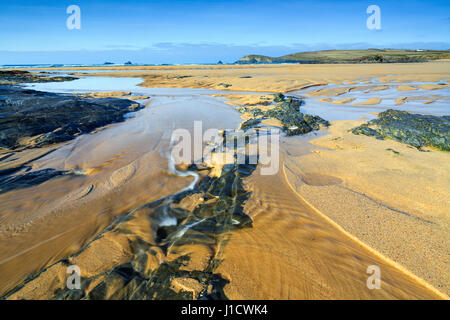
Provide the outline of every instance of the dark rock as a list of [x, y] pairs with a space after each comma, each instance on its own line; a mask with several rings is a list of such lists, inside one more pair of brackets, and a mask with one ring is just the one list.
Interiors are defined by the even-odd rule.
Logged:
[[359, 127], [357, 127], [352, 129], [352, 132], [357, 135], [362, 135], [373, 136], [378, 139], [382, 140], [383, 138], [377, 131], [373, 129], [368, 127], [368, 126], [363, 125]]
[[181, 79], [193, 77], [190, 75], [183, 75], [181, 76], [176, 76], [173, 78], [177, 79]]
[[66, 172], [49, 168], [32, 172], [17, 173], [13, 175], [0, 175], [0, 194], [13, 190], [25, 188], [40, 184], [46, 181], [56, 177], [61, 176], [66, 174]]
[[274, 118], [280, 120], [287, 135], [291, 136], [292, 135], [304, 134], [316, 130], [320, 130], [320, 125], [329, 126], [329, 122], [318, 116], [300, 113], [300, 108], [302, 101], [291, 97], [286, 99], [281, 93], [276, 98], [279, 102], [276, 107], [267, 111], [264, 115], [265, 117]]
[[255, 108], [251, 109], [247, 107], [239, 107], [235, 109], [237, 110], [237, 111], [243, 114], [247, 112], [254, 118], [264, 116], [264, 112], [260, 109], [259, 108]]
[[79, 78], [68, 76], [60, 76], [52, 77], [47, 75], [39, 74], [34, 74], [27, 71], [15, 70], [9, 71], [0, 71], [0, 84], [8, 84], [31, 83], [55, 82], [72, 81]]
[[195, 171], [200, 171], [209, 170], [210, 168], [203, 164], [198, 164], [192, 163], [194, 164], [189, 165], [188, 170]]
[[249, 114], [250, 113], [252, 117], [256, 117], [263, 116], [264, 114], [264, 113], [261, 109], [255, 108], [257, 109], [253, 109], [249, 110]]
[[414, 57], [403, 54], [393, 55], [388, 55], [376, 54], [374, 55], [367, 55], [360, 58], [357, 62], [362, 63], [397, 63], [418, 62], [423, 62], [427, 61], [427, 59], [420, 57]]
[[258, 108], [251, 109], [247, 107], [240, 107], [236, 109], [241, 113], [249, 113], [253, 118], [246, 121], [241, 124], [241, 129], [246, 129], [258, 125], [262, 120], [262, 118], [274, 118], [280, 120], [287, 135], [289, 136], [308, 133], [314, 130], [319, 130], [321, 125], [325, 126], [329, 126], [329, 122], [318, 116], [300, 113], [301, 100], [292, 97], [286, 98], [283, 94], [279, 93], [274, 95], [274, 102], [277, 102], [276, 107], [265, 112]]
[[370, 55], [364, 56], [360, 58], [360, 62], [371, 63], [381, 63], [385, 62], [385, 60], [384, 56], [380, 54], [375, 54], [377, 55]]
[[355, 128], [351, 129], [351, 132], [358, 135], [361, 134], [369, 136], [373, 136], [379, 139], [384, 139], [389, 138], [415, 147], [419, 149], [426, 146], [434, 147], [441, 150], [450, 151], [450, 116], [435, 116], [429, 115], [413, 114], [403, 111], [389, 109], [379, 114], [377, 119], [372, 120], [367, 123]]
[[218, 86], [222, 86], [226, 88], [233, 86], [231, 84], [223, 83], [219, 83]]
[[[115, 122], [122, 121], [126, 113], [136, 110], [136, 103], [126, 99], [109, 98], [95, 99], [83, 99], [70, 95], [50, 93], [11, 87], [0, 87], [0, 147], [11, 149], [22, 147], [38, 147], [72, 139], [77, 135], [90, 132], [99, 127]], [[20, 141], [24, 138], [29, 138], [26, 145], [22, 145]]]
[[[109, 299], [128, 299], [132, 300], [155, 299], [227, 299], [223, 288], [230, 282], [215, 271], [222, 261], [220, 251], [229, 242], [231, 231], [252, 227], [252, 219], [244, 212], [243, 207], [250, 195], [243, 182], [243, 178], [249, 176], [256, 169], [256, 165], [235, 163], [224, 165], [220, 177], [202, 176], [195, 189], [180, 193], [177, 197], [171, 196], [152, 202], [117, 219], [92, 241], [102, 241], [104, 232], [120, 232], [129, 235], [129, 244], [133, 254], [129, 261], [82, 280], [81, 290], [69, 290], [63, 282], [54, 292], [53, 299], [86, 299], [90, 300]], [[147, 212], [148, 218], [154, 221], [159, 211], [174, 216], [173, 209], [170, 205], [171, 201], [181, 201], [183, 197], [187, 197], [197, 193], [201, 194], [204, 201], [199, 203], [181, 219], [177, 219], [177, 224], [169, 227], [160, 226], [154, 243], [147, 243], [139, 233], [131, 234], [123, 224]], [[158, 254], [155, 249], [159, 246], [166, 255], [170, 247], [172, 253], [183, 251], [182, 246], [195, 244], [207, 246], [213, 254], [206, 265], [193, 268], [187, 268], [191, 259], [191, 252], [153, 266], [149, 265], [149, 258]], [[195, 280], [199, 288], [196, 292], [182, 289], [176, 291], [173, 286], [173, 280], [178, 278]], [[72, 257], [81, 254], [90, 244], [71, 256], [56, 263], [65, 264]], [[26, 280], [31, 281], [43, 275], [44, 270]], [[89, 285], [95, 282], [95, 288]], [[14, 291], [1, 298], [6, 298]]]
[[285, 98], [285, 96], [281, 93], [276, 93], [278, 94], [274, 94], [274, 97], [273, 101], [278, 103], [279, 102], [283, 102]]
[[241, 122], [240, 129], [244, 129], [243, 130], [254, 126], [259, 124], [261, 121], [261, 119], [250, 119], [246, 121], [242, 123]]
[[386, 151], [390, 151], [397, 155], [401, 153], [397, 151], [396, 151], [391, 148], [387, 148]]

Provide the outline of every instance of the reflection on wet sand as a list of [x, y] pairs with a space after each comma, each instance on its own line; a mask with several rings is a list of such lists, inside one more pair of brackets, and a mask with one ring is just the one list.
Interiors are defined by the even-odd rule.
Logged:
[[[194, 298], [215, 299], [365, 299], [443, 298], [436, 290], [341, 230], [297, 196], [285, 177], [285, 171], [281, 170], [275, 175], [262, 175], [250, 165], [230, 165], [222, 166], [220, 178], [207, 176], [208, 171], [198, 171], [202, 178], [195, 188], [147, 204], [120, 217], [83, 249], [45, 270], [10, 295], [9, 299], [36, 298], [81, 299], [190, 299]], [[80, 266], [82, 275], [82, 290], [66, 290], [64, 270], [71, 265]], [[382, 290], [370, 290], [367, 286], [367, 268], [373, 264], [383, 269]], [[311, 148], [305, 140], [298, 140], [297, 145], [300, 154], [307, 154]], [[311, 180], [318, 179], [322, 183], [338, 181], [312, 176]], [[169, 217], [175, 218], [174, 223], [166, 223]]]
[[[253, 228], [236, 231], [224, 251], [223, 260], [217, 271], [231, 283], [225, 287], [225, 294], [232, 299], [409, 299], [438, 298], [443, 296], [423, 281], [402, 271], [394, 264], [351, 236], [304, 201], [291, 185], [285, 170], [280, 170], [279, 174], [272, 176], [263, 176], [256, 172], [246, 180], [246, 186], [252, 193], [244, 208], [253, 220]], [[382, 290], [369, 290], [366, 283], [368, 277], [367, 268], [371, 265], [378, 265], [382, 271]], [[307, 155], [312, 148], [305, 140], [300, 138], [295, 142], [288, 142], [281, 158], [282, 164], [291, 157], [285, 152], [292, 149], [297, 150], [297, 155]], [[325, 177], [316, 178], [314, 184], [325, 184]], [[334, 184], [339, 182], [331, 178], [326, 182]]]
[[139, 206], [175, 193], [191, 183], [193, 177], [179, 177], [168, 173], [167, 153], [169, 149], [171, 128], [185, 128], [192, 131], [194, 120], [205, 120], [204, 128], [230, 128], [238, 126], [238, 119], [234, 112], [208, 96], [195, 100], [191, 98], [162, 97], [153, 100], [151, 106], [137, 113], [135, 117], [123, 123], [113, 125], [92, 135], [84, 135], [33, 163], [32, 170], [41, 170], [47, 168], [77, 172], [77, 174], [59, 177], [36, 186], [0, 194], [1, 212], [1, 237], [0, 264], [2, 293], [6, 292], [30, 275], [57, 260], [64, 257], [78, 249], [110, 223], [113, 218]]

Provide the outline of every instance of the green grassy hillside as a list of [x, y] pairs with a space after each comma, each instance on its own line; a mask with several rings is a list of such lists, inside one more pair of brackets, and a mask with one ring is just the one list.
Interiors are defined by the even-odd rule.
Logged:
[[251, 55], [245, 56], [236, 62], [240, 64], [251, 63], [383, 63], [406, 62], [422, 62], [426, 61], [446, 58], [450, 58], [450, 50], [441, 51], [431, 50], [413, 50], [391, 49], [368, 49], [366, 50], [332, 50], [305, 52], [296, 53], [278, 57], [271, 57], [259, 55]]

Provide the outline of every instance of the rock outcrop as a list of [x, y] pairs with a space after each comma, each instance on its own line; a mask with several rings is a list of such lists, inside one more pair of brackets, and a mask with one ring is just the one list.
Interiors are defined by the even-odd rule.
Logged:
[[367, 123], [352, 129], [351, 132], [358, 135], [364, 135], [376, 137], [378, 139], [390, 139], [411, 145], [419, 149], [423, 147], [434, 147], [441, 150], [450, 151], [450, 116], [435, 116], [429, 115], [413, 114], [403, 111], [389, 109], [379, 114], [377, 119], [372, 120]]
[[[228, 299], [223, 288], [229, 281], [215, 271], [221, 262], [222, 251], [229, 241], [233, 231], [252, 227], [252, 219], [244, 213], [243, 207], [250, 194], [246, 189], [242, 179], [252, 174], [257, 165], [231, 163], [224, 166], [219, 177], [204, 175], [194, 189], [149, 203], [120, 217], [81, 250], [34, 275], [3, 298], [8, 299], [30, 299], [43, 298], [33, 289], [45, 279], [53, 279], [45, 294], [45, 299], [70, 300], [101, 300], [110, 299], [131, 300], [170, 299], [187, 300], [196, 299], [207, 300]], [[59, 275], [70, 266], [76, 264], [82, 272], [80, 289], [68, 289], [64, 278]], [[109, 254], [120, 243], [125, 243], [118, 248], [124, 255], [124, 261], [119, 264]], [[158, 222], [169, 217], [176, 218], [176, 224], [169, 225]], [[100, 267], [92, 269], [90, 262], [100, 258], [102, 262]], [[193, 165], [189, 170], [202, 170]], [[139, 232], [134, 232], [136, 225], [140, 225]], [[184, 204], [193, 202], [192, 206]]]
[[270, 57], [261, 55], [249, 55], [245, 56], [236, 61], [237, 64], [247, 64], [266, 63], [272, 63], [274, 59]]
[[142, 107], [134, 101], [114, 98], [92, 99], [84, 99], [71, 95], [50, 93], [24, 89], [8, 86], [0, 87], [0, 148], [13, 149], [24, 147], [39, 147], [69, 140], [80, 134], [90, 132], [99, 127], [115, 122], [124, 120], [124, 115], [129, 112], [138, 110]]
[[314, 130], [319, 130], [321, 125], [325, 126], [329, 126], [329, 122], [318, 116], [311, 115], [300, 112], [301, 100], [290, 97], [286, 99], [283, 95], [279, 96], [279, 94], [275, 99], [278, 103], [276, 107], [267, 111], [264, 116], [266, 117], [278, 119], [282, 123], [284, 131], [290, 136], [308, 133]]
[[31, 73], [27, 71], [15, 70], [8, 70], [6, 71], [0, 71], [0, 84], [10, 84], [31, 83], [54, 82], [73, 81], [79, 78], [68, 76], [53, 76], [38, 74]]

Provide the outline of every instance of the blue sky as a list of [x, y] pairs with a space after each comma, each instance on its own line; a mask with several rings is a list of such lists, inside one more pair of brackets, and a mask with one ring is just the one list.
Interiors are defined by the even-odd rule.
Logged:
[[[15, 0], [10, 1], [0, 0], [0, 64], [45, 63], [102, 63], [106, 61], [121, 63], [130, 60], [137, 63], [184, 63], [232, 62], [244, 55], [253, 53], [278, 56], [294, 52], [325, 49], [379, 48], [450, 49], [450, 1], [411, 0], [405, 1], [317, 0], [305, 1], [261, 0], [223, 1], [179, 0], [165, 1], [139, 0], [117, 1], [86, 0], [52, 1]], [[67, 15], [66, 8], [74, 3], [81, 8], [81, 30], [69, 30], [66, 26]], [[374, 4], [381, 8], [381, 30], [370, 30], [366, 27], [367, 7]]]

